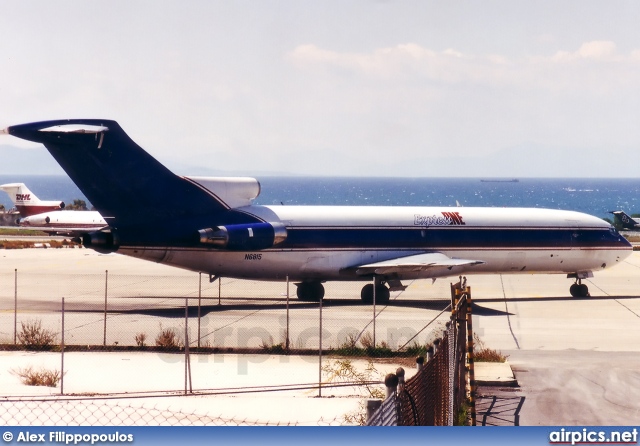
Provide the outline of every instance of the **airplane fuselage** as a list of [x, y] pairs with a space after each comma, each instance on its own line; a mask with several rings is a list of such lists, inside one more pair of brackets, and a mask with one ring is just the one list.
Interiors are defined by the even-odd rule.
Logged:
[[269, 249], [233, 251], [198, 245], [178, 247], [121, 245], [118, 251], [123, 254], [225, 277], [272, 280], [284, 280], [287, 276], [293, 281], [326, 280], [369, 280], [368, 276], [357, 272], [357, 266], [429, 252], [440, 252], [452, 258], [474, 259], [484, 263], [469, 266], [433, 268], [426, 270], [405, 270], [394, 275], [397, 279], [410, 279], [453, 276], [460, 274], [505, 273], [573, 273], [597, 271], [616, 264], [631, 254], [631, 245], [607, 223], [599, 218], [576, 212], [541, 209], [505, 208], [377, 207], [316, 206], [246, 206], [238, 210], [265, 220], [283, 222], [288, 236], [283, 242]]

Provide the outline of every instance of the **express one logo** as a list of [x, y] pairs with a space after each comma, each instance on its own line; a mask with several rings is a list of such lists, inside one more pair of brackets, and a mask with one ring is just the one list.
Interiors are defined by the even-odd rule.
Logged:
[[441, 212], [441, 215], [426, 216], [418, 214], [414, 215], [414, 225], [425, 226], [439, 226], [462, 225], [466, 224], [463, 220], [462, 216], [457, 212]]

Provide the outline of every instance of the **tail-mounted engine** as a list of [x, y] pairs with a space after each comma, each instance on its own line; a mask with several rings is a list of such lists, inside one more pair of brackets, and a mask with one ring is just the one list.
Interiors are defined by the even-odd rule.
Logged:
[[102, 253], [108, 253], [117, 251], [119, 247], [119, 240], [116, 232], [111, 229], [105, 229], [107, 230], [96, 231], [82, 235], [82, 242], [83, 246], [90, 248]]
[[266, 249], [276, 245], [284, 241], [287, 236], [287, 232], [286, 228], [283, 224], [279, 223], [258, 223], [226, 225], [203, 229], [198, 231], [201, 243], [211, 245], [217, 248], [232, 250], [257, 250]]

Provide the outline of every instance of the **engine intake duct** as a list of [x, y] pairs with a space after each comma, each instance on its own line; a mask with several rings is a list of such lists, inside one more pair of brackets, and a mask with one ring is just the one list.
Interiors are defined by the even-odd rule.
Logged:
[[82, 235], [82, 242], [83, 246], [90, 248], [102, 253], [108, 253], [117, 251], [119, 247], [119, 240], [116, 233], [112, 230], [108, 229], [106, 230], [96, 231]]
[[283, 242], [287, 236], [286, 228], [283, 224], [279, 223], [262, 223], [242, 224], [226, 225], [198, 230], [200, 242], [204, 244], [212, 245], [217, 248], [232, 250], [259, 250], [269, 248]]

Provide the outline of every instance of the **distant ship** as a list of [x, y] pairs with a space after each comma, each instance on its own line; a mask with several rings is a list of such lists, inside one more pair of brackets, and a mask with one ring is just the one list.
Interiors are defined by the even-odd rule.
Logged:
[[519, 182], [519, 179], [482, 179], [479, 181], [484, 182], [492, 182], [511, 183], [515, 183]]

